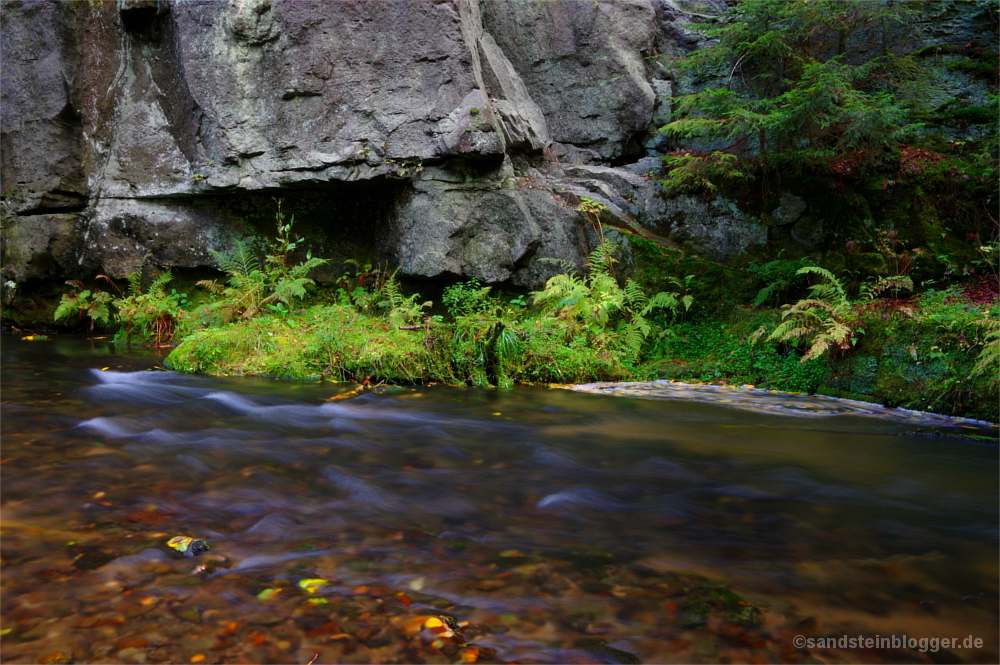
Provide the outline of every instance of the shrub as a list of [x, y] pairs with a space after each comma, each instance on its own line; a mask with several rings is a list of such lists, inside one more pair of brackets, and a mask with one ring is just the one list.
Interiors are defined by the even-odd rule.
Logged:
[[887, 4], [856, 0], [744, 0], [731, 6], [715, 23], [699, 27], [714, 39], [709, 46], [695, 51], [680, 65], [716, 83], [678, 99], [678, 118], [662, 129], [676, 138], [703, 137], [726, 145], [705, 153], [667, 156], [667, 186], [673, 190], [702, 186], [714, 189], [713, 179], [747, 178], [747, 168], [735, 159], [753, 155], [758, 167], [814, 166], [849, 151], [868, 150], [866, 160], [876, 164], [880, 158], [877, 148], [890, 147], [921, 126], [910, 122], [908, 114], [923, 74], [914, 59], [899, 52], [906, 46], [907, 20], [913, 12], [902, 4]]

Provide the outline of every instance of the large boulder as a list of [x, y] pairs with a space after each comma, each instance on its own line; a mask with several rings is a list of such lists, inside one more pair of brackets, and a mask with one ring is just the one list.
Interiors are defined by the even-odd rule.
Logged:
[[80, 215], [75, 213], [56, 213], [12, 217], [5, 219], [4, 231], [5, 275], [17, 282], [25, 282], [35, 280], [52, 280], [93, 276], [83, 273], [87, 269], [93, 269], [95, 265], [81, 265], [80, 259], [83, 236]]
[[562, 205], [549, 189], [521, 189], [511, 185], [514, 179], [508, 166], [489, 174], [470, 177], [469, 172], [441, 169], [426, 169], [414, 183], [414, 194], [400, 209], [396, 260], [404, 274], [425, 278], [474, 277], [488, 283], [508, 282], [527, 287], [538, 287], [559, 270], [562, 263], [581, 267], [581, 256], [587, 249], [583, 236], [579, 232], [578, 215]]

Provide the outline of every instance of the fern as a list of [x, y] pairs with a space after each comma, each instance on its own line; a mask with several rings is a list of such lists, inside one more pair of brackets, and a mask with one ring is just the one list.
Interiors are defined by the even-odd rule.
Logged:
[[[588, 256], [589, 274], [585, 277], [569, 274], [556, 275], [549, 280], [543, 290], [532, 294], [535, 304], [540, 307], [543, 316], [552, 316], [570, 323], [565, 329], [577, 333], [582, 327], [596, 347], [622, 347], [634, 356], [653, 329], [647, 318], [654, 310], [663, 309], [674, 315], [682, 304], [687, 310], [693, 301], [690, 295], [681, 296], [677, 293], [661, 292], [649, 298], [638, 283], [628, 278], [621, 287], [611, 272], [614, 259], [610, 255], [610, 244], [604, 242]], [[675, 284], [681, 283], [672, 279]]]
[[153, 341], [158, 347], [172, 339], [176, 331], [177, 326], [187, 315], [184, 307], [187, 303], [186, 294], [179, 294], [172, 288], [169, 293], [166, 288], [173, 276], [169, 270], [162, 271], [154, 278], [146, 290], [142, 290], [143, 266], [128, 276], [129, 294], [115, 301], [118, 311], [117, 317], [122, 325], [117, 337], [126, 341], [131, 341], [135, 338]]
[[378, 304], [387, 310], [386, 314], [393, 326], [401, 326], [419, 319], [422, 315], [424, 309], [432, 305], [430, 301], [417, 306], [416, 300], [420, 297], [418, 293], [407, 297], [403, 295], [395, 271], [386, 281], [382, 289], [385, 298]]
[[978, 356], [972, 373], [974, 377], [991, 371], [995, 378], [1000, 369], [1000, 319], [987, 319], [977, 322], [985, 330], [983, 347]]
[[78, 290], [63, 295], [53, 315], [54, 320], [62, 320], [75, 315], [79, 318], [86, 316], [90, 318], [90, 331], [94, 329], [95, 323], [108, 324], [112, 318], [109, 306], [112, 300], [111, 294], [96, 289], [92, 291], [83, 289], [82, 283], [76, 280], [70, 280], [65, 283]]
[[88, 290], [80, 292], [63, 294], [59, 304], [54, 313], [54, 319], [57, 321], [74, 315], [78, 315], [85, 306], [83, 304], [90, 293]]
[[215, 250], [208, 251], [216, 261], [220, 270], [230, 274], [248, 275], [255, 270], [260, 270], [262, 266], [259, 250], [259, 243], [255, 238], [234, 239], [233, 248], [228, 252], [219, 252]]
[[782, 341], [809, 339], [810, 346], [802, 357], [801, 363], [820, 357], [832, 350], [844, 352], [853, 347], [863, 330], [847, 321], [853, 311], [843, 286], [829, 270], [816, 266], [806, 266], [799, 269], [796, 274], [817, 274], [825, 280], [809, 287], [813, 297], [801, 300], [792, 305], [787, 305], [782, 315], [782, 321], [767, 339]]
[[901, 275], [891, 276], [892, 277], [881, 278], [873, 284], [863, 284], [861, 287], [861, 297], [869, 301], [874, 300], [887, 291], [893, 292], [894, 296], [901, 290], [913, 291], [914, 286], [912, 279], [908, 276]]
[[[129, 287], [129, 295], [137, 295], [142, 294], [142, 265], [140, 269], [128, 275], [127, 280]], [[143, 262], [145, 262], [145, 258]]]
[[308, 251], [305, 261], [289, 265], [289, 258], [303, 238], [293, 239], [291, 235], [294, 217], [286, 223], [279, 204], [276, 217], [278, 230], [276, 238], [269, 244], [267, 257], [262, 261], [258, 244], [254, 239], [235, 239], [232, 250], [225, 252], [209, 250], [220, 270], [228, 274], [227, 285], [220, 284], [215, 280], [202, 280], [196, 283], [220, 298], [211, 308], [222, 311], [225, 321], [235, 314], [246, 320], [256, 315], [269, 306], [279, 304], [289, 306], [296, 300], [307, 296], [307, 287], [314, 282], [307, 276], [313, 269], [325, 264], [327, 260], [314, 257]]

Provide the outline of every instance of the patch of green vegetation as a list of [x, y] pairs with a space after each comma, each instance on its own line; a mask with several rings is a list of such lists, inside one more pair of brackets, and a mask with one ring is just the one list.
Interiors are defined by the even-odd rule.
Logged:
[[754, 260], [746, 266], [745, 271], [757, 278], [764, 284], [751, 303], [751, 307], [758, 307], [768, 303], [779, 304], [786, 301], [790, 294], [803, 286], [805, 282], [804, 276], [799, 270], [812, 264], [812, 260], [806, 257], [795, 260], [778, 259], [762, 264]]
[[[814, 393], [878, 403], [888, 406], [936, 412], [996, 422], [1000, 385], [996, 378], [1000, 365], [1000, 303], [976, 304], [969, 301], [957, 285], [941, 291], [931, 290], [908, 299], [878, 299], [878, 295], [890, 295], [891, 279], [866, 285], [859, 300], [849, 301], [827, 273], [813, 289], [813, 298], [800, 301], [785, 311], [739, 308], [723, 321], [708, 319], [676, 324], [654, 336], [644, 349], [644, 359], [655, 369], [659, 378], [688, 381], [748, 384], [780, 390]], [[786, 312], [803, 312], [825, 301], [833, 310], [820, 308], [815, 322], [805, 321], [801, 335], [785, 336], [782, 325], [796, 318]], [[830, 321], [850, 333], [840, 342], [831, 338]]]
[[[696, 27], [715, 39], [676, 64], [690, 74], [696, 92], [676, 98], [677, 112], [662, 131], [676, 149], [664, 157], [665, 175], [661, 182], [668, 193], [720, 193], [739, 201], [742, 209], [752, 215], [764, 215], [782, 191], [810, 191], [810, 206], [822, 212], [828, 243], [813, 260], [837, 272], [853, 259], [842, 250], [844, 242], [865, 243], [875, 228], [905, 230], [908, 243], [925, 254], [910, 254], [924, 263], [913, 276], [919, 280], [942, 272], [934, 262], [945, 234], [995, 239], [997, 225], [988, 212], [996, 208], [998, 151], [995, 130], [1000, 123], [997, 95], [984, 91], [987, 101], [972, 105], [958, 96], [931, 113], [920, 104], [941, 68], [929, 68], [926, 56], [947, 55], [946, 66], [986, 80], [991, 91], [997, 78], [997, 51], [963, 44], [932, 46], [912, 54], [908, 32], [921, 8], [901, 2], [887, 5], [858, 0], [746, 0], [731, 4], [719, 17]], [[782, 248], [801, 255], [803, 249], [778, 228], [769, 240], [767, 260]], [[972, 137], [947, 143], [927, 127], [975, 127]], [[871, 25], [891, 26], [892, 38], [873, 49]], [[869, 276], [866, 261], [858, 261], [861, 280]]]
[[[874, 303], [862, 311], [866, 333], [856, 349], [857, 357], [846, 356], [834, 363], [831, 385], [847, 391], [872, 395], [876, 401], [890, 406], [943, 413], [996, 421], [998, 392], [997, 367], [988, 354], [990, 328], [982, 322], [996, 323], [1000, 310], [995, 302], [990, 306], [973, 305], [966, 301], [960, 288], [954, 287], [941, 291], [929, 291], [897, 306], [887, 307]], [[992, 366], [990, 371], [975, 372], [981, 361], [985, 371]]]
[[[208, 327], [188, 336], [166, 361], [177, 370], [218, 374], [270, 374], [300, 378], [326, 376], [338, 379], [407, 382], [428, 381], [507, 386], [517, 382], [572, 382], [621, 379], [643, 375], [637, 360], [644, 342], [654, 329], [653, 318], [670, 319], [692, 305], [690, 294], [665, 290], [651, 295], [630, 278], [621, 283], [613, 274], [612, 246], [605, 241], [590, 255], [587, 274], [561, 274], [550, 279], [543, 290], [532, 293], [532, 308], [521, 296], [506, 302], [475, 280], [447, 288], [442, 296], [450, 317], [424, 315], [430, 301], [418, 305], [419, 295], [404, 296], [394, 274], [355, 263], [355, 275], [341, 277], [333, 303], [290, 312], [279, 294], [306, 295], [281, 286], [289, 280], [303, 280], [317, 258], [298, 264], [288, 263], [290, 223], [284, 226], [279, 211], [279, 234], [268, 257], [274, 268], [260, 267], [242, 242], [231, 253], [215, 257], [229, 276], [229, 287], [203, 282], [220, 300], [204, 309], [240, 314], [204, 322]], [[580, 209], [603, 239], [599, 204], [584, 200]], [[669, 284], [684, 288], [676, 279]]]
[[959, 61], [947, 63], [948, 69], [962, 72], [970, 76], [989, 82], [995, 82], [1000, 76], [998, 72], [998, 64], [1000, 64], [1000, 54], [993, 50], [987, 48], [968, 45], [930, 45], [919, 50], [912, 55], [917, 57], [940, 56], [944, 55], [961, 57]]
[[996, 51], [983, 47], [978, 46], [954, 44], [951, 45], [941, 44], [927, 46], [920, 49], [913, 54], [916, 57], [920, 57], [936, 55], [960, 55], [975, 60], [983, 62], [996, 62], [999, 56]]
[[950, 124], [967, 125], [971, 124], [996, 126], [1000, 121], [1000, 115], [996, 106], [969, 106], [955, 109], [940, 116], [941, 121]]
[[209, 309], [222, 310], [225, 321], [237, 316], [245, 320], [258, 314], [265, 309], [282, 312], [295, 301], [305, 297], [307, 287], [315, 284], [308, 276], [311, 271], [327, 263], [327, 260], [313, 257], [311, 251], [307, 252], [304, 261], [291, 261], [292, 254], [305, 238], [295, 238], [292, 234], [294, 215], [286, 223], [279, 200], [276, 217], [277, 235], [267, 246], [262, 258], [255, 242], [237, 240], [232, 251], [227, 253], [209, 250], [221, 268], [228, 276], [228, 285], [222, 285], [213, 280], [205, 280], [197, 283], [220, 297]]
[[88, 318], [91, 332], [97, 324], [108, 324], [111, 320], [110, 304], [113, 299], [113, 295], [97, 288], [89, 289], [84, 288], [84, 284], [78, 280], [69, 280], [65, 283], [72, 287], [72, 291], [63, 295], [60, 302], [53, 315], [53, 320], [71, 319], [75, 318], [78, 323]]
[[[729, 7], [713, 23], [696, 25], [714, 40], [691, 54], [678, 65], [710, 83], [703, 89], [677, 98], [677, 117], [663, 128], [667, 135], [679, 139], [702, 138], [726, 146], [701, 152], [682, 150], [666, 156], [667, 174], [664, 185], [670, 192], [716, 188], [719, 181], [747, 180], [759, 172], [821, 168], [849, 152], [855, 157], [854, 170], [875, 168], [884, 160], [886, 148], [914, 134], [919, 127], [908, 114], [924, 73], [916, 61], [905, 53], [907, 27], [914, 10], [902, 4], [884, 5], [858, 0], [744, 0]], [[866, 25], [893, 25], [894, 41], [882, 41], [878, 54], [857, 65], [851, 48], [864, 48]]]
[[423, 381], [440, 373], [432, 370], [433, 356], [426, 346], [423, 334], [401, 330], [383, 318], [363, 315], [350, 306], [329, 305], [312, 307], [289, 317], [265, 314], [246, 321], [238, 321], [196, 332], [186, 337], [168, 357], [167, 364], [178, 371], [222, 375], [250, 375], [277, 376], [300, 379], [328, 376], [338, 379], [364, 379], [370, 376], [381, 380], [405, 383]]
[[994, 54], [993, 61], [963, 60], [949, 64], [947, 68], [964, 73], [972, 77], [991, 82], [998, 78], [997, 60]]
[[754, 275], [735, 267], [727, 267], [678, 250], [662, 247], [651, 240], [630, 232], [625, 234], [635, 250], [632, 278], [647, 290], [661, 289], [668, 283], [681, 294], [692, 296], [692, 304], [689, 310], [677, 313], [679, 319], [710, 317], [715, 318], [726, 318], [737, 305], [751, 301], [762, 286]]
[[788, 345], [758, 340], [755, 336], [761, 328], [770, 329], [778, 325], [778, 313], [766, 310], [745, 310], [738, 316], [734, 316], [729, 322], [707, 321], [681, 323], [654, 341], [646, 351], [647, 357], [656, 370], [658, 378], [702, 382], [725, 382], [731, 384], [747, 384], [784, 391], [814, 393], [829, 373], [825, 362], [816, 360], [802, 363], [802, 353]]
[[449, 287], [443, 296], [451, 318], [422, 316], [425, 305], [417, 305], [418, 295], [403, 297], [393, 275], [373, 282], [369, 287], [341, 288], [336, 305], [317, 305], [292, 314], [267, 313], [193, 333], [168, 357], [167, 363], [176, 370], [217, 374], [261, 374], [301, 378], [327, 376], [337, 379], [406, 382], [438, 381], [483, 386], [509, 386], [516, 382], [576, 382], [596, 380], [617, 380], [644, 375], [637, 362], [641, 345], [652, 330], [651, 316], [668, 317], [685, 305], [685, 296], [665, 291], [648, 297], [634, 281], [620, 287], [610, 273], [607, 247], [602, 247], [591, 256], [590, 272], [587, 276], [558, 275], [541, 291], [531, 294], [537, 306], [528, 309], [518, 302], [505, 302], [475, 281]]
[[[586, 273], [556, 275], [542, 290], [513, 298], [472, 280], [445, 288], [441, 300], [445, 313], [429, 315], [418, 294], [405, 294], [394, 273], [348, 259], [352, 271], [340, 277], [334, 290], [313, 290], [307, 271], [323, 263], [307, 254], [304, 262], [288, 258], [297, 241], [279, 216], [278, 235], [266, 253], [243, 241], [218, 260], [227, 273], [227, 287], [203, 282], [215, 299], [192, 308], [185, 294], [167, 288], [171, 273], [129, 276], [130, 295], [97, 297], [78, 282], [64, 300], [60, 315], [120, 323], [119, 339], [163, 342], [176, 332], [183, 339], [166, 361], [178, 371], [226, 375], [240, 374], [394, 383], [436, 382], [504, 387], [519, 383], [670, 379], [752, 385], [793, 392], [821, 393], [996, 421], [1000, 359], [1000, 304], [990, 300], [986, 272], [996, 264], [997, 243], [982, 244], [966, 267], [982, 284], [974, 298], [958, 286], [907, 296], [915, 287], [907, 272], [912, 266], [895, 231], [876, 231], [873, 256], [881, 257], [885, 274], [849, 286], [829, 270], [798, 260], [751, 261], [742, 267], [728, 267], [660, 246], [649, 238], [627, 233], [636, 251], [633, 278], [616, 277], [612, 244], [603, 241], [590, 256]], [[587, 199], [577, 209], [603, 239], [600, 205]], [[783, 311], [756, 306], [784, 302]]]

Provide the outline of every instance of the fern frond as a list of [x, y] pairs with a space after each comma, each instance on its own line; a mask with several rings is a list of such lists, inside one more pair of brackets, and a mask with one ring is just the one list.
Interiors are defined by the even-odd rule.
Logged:
[[818, 266], [805, 266], [796, 271], [797, 275], [806, 274], [816, 274], [827, 280], [828, 284], [821, 284], [816, 286], [825, 287], [830, 287], [837, 293], [844, 295], [845, 291], [843, 286], [833, 273], [826, 269]]
[[173, 276], [170, 270], [164, 270], [154, 279], [146, 293], [155, 293], [160, 294], [165, 293], [165, 288], [168, 283], [172, 281]]
[[627, 279], [624, 288], [625, 296], [625, 301], [631, 306], [635, 308], [642, 308], [650, 301], [640, 285], [632, 279]]
[[61, 320], [79, 312], [81, 308], [81, 299], [79, 293], [63, 294], [58, 306], [55, 311], [53, 316], [55, 320]]
[[222, 295], [225, 289], [226, 288], [214, 280], [200, 280], [195, 284], [206, 289], [215, 295]]
[[665, 309], [671, 311], [672, 313], [676, 312], [679, 302], [685, 302], [685, 309], [688, 309], [693, 299], [690, 295], [682, 297], [681, 301], [678, 301], [677, 294], [665, 292], [659, 292], [650, 298], [646, 307], [643, 312], [643, 316], [656, 309]]
[[977, 361], [971, 374], [977, 376], [992, 370], [995, 377], [1000, 369], [1000, 319], [985, 319], [976, 323], [987, 330], [984, 336], [984, 346], [977, 357]]
[[588, 265], [591, 276], [602, 274], [610, 274], [613, 264], [618, 261], [612, 255], [614, 247], [609, 241], [605, 240], [588, 255]]
[[822, 338], [817, 338], [803, 356], [799, 364], [804, 364], [810, 360], [821, 357], [830, 347], [829, 341]]
[[131, 273], [127, 277], [129, 288], [129, 295], [138, 295], [142, 293], [142, 289], [141, 285], [142, 279], [142, 270], [141, 269]]

